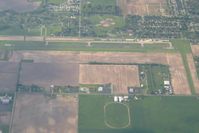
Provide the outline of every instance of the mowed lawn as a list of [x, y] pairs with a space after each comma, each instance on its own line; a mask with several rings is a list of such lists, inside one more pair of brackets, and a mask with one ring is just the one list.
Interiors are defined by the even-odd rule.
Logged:
[[131, 120], [131, 124], [128, 128], [124, 129], [112, 129], [106, 126], [104, 122], [104, 113], [103, 109], [105, 104], [113, 100], [113, 98], [106, 96], [96, 96], [80, 95], [79, 100], [79, 133], [198, 133], [199, 127], [198, 128], [199, 122], [199, 99], [195, 97], [175, 97], [171, 96], [165, 97], [144, 97], [140, 100], [136, 101], [133, 100], [129, 103], [130, 107]]
[[[88, 47], [88, 43], [84, 42], [49, 42], [48, 45], [41, 41], [36, 42], [30, 41], [0, 41], [0, 49], [5, 50], [47, 50], [66, 51], [92, 51], [96, 52], [96, 51], [115, 52], [175, 52], [174, 50], [170, 50], [164, 49], [164, 48], [157, 45], [157, 48], [156, 46], [148, 47], [141, 47], [141, 45], [137, 43], [131, 43], [133, 44], [125, 43], [91, 43], [90, 47], [89, 45]], [[5, 44], [13, 44], [10, 46], [5, 46]]]

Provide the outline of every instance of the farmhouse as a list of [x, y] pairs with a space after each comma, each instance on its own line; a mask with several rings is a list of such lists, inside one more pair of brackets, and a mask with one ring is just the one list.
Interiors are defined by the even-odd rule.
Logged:
[[4, 96], [0, 96], [0, 100], [2, 104], [9, 104], [12, 99], [12, 97], [10, 96], [6, 95]]
[[173, 91], [170, 81], [166, 81], [168, 80], [164, 81], [164, 88], [166, 92], [167, 93], [171, 95], [172, 93], [173, 95]]

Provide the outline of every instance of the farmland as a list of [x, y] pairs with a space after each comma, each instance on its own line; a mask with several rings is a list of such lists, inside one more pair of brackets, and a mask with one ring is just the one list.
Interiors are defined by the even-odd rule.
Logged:
[[[90, 133], [94, 132], [99, 133], [153, 133], [165, 133], [169, 132], [174, 133], [182, 133], [188, 132], [197, 133], [198, 126], [198, 119], [199, 119], [197, 114], [199, 110], [198, 105], [198, 99], [195, 97], [143, 97], [137, 101], [132, 100], [129, 104], [131, 116], [131, 124], [128, 128], [124, 129], [112, 129], [106, 126], [104, 122], [104, 113], [103, 109], [105, 104], [109, 102], [114, 99], [112, 97], [104, 96], [87, 96], [84, 95], [80, 96], [79, 119], [79, 133]], [[175, 124], [178, 123], [178, 125]]]
[[1, 92], [14, 92], [16, 90], [17, 78], [17, 74], [19, 65], [18, 63], [8, 62], [1, 61], [0, 64], [1, 69], [0, 72], [0, 84]]
[[77, 64], [66, 64], [62, 63], [58, 64], [44, 63], [22, 63], [19, 83], [23, 85], [27, 85], [31, 86], [32, 85], [36, 85], [43, 88], [49, 89], [51, 85], [68, 86], [66, 85], [77, 86], [78, 84], [78, 78], [79, 68]]
[[138, 87], [140, 86], [139, 79], [138, 67], [137, 66], [129, 65], [130, 66], [124, 65], [80, 65], [79, 83], [82, 84], [106, 84], [111, 83], [113, 86], [113, 93], [116, 94], [128, 94], [128, 87]]
[[[178, 53], [147, 53], [128, 53], [106, 52], [69, 52], [51, 51], [45, 52], [47, 51], [16, 51], [18, 52], [13, 52], [13, 56], [14, 57], [10, 58], [10, 61], [19, 61], [22, 59], [30, 59], [37, 63], [41, 62], [50, 63], [57, 63], [61, 62], [70, 63], [87, 63], [91, 62], [102, 63], [130, 64], [159, 64], [168, 65], [170, 66], [171, 80], [175, 95], [176, 94], [180, 94], [190, 95], [191, 93], [190, 89], [189, 88], [188, 80], [186, 76], [186, 72], [184, 67], [183, 66], [183, 62], [180, 54]], [[183, 86], [180, 85], [183, 84]]]
[[38, 94], [37, 95], [23, 94], [18, 94], [16, 99], [16, 103], [13, 121], [12, 129], [11, 133], [38, 133], [49, 132], [56, 133], [60, 132], [65, 133], [77, 133], [77, 105], [77, 101], [76, 97], [72, 96], [65, 97], [59, 96], [61, 97], [52, 98]]
[[156, 15], [160, 16], [163, 15], [167, 15], [169, 14], [167, 1], [163, 0], [153, 0], [149, 1], [143, 0], [133, 0], [135, 1], [131, 0], [130, 1], [128, 0], [119, 0], [120, 4], [122, 10], [124, 15], [138, 15], [142, 16], [151, 15]]
[[199, 117], [199, 29], [199, 19], [198, 0], [13, 0], [0, 0], [0, 132], [7, 133], [198, 133]]

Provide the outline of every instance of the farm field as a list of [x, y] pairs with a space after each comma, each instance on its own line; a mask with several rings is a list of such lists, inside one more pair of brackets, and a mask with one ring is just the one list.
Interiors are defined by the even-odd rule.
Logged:
[[185, 68], [186, 72], [186, 76], [188, 80], [189, 86], [193, 95], [195, 92], [195, 90], [193, 80], [191, 76], [191, 74], [187, 59], [187, 54], [190, 54], [192, 52], [190, 44], [188, 41], [175, 39], [176, 40], [172, 40], [172, 43], [174, 47], [181, 55], [183, 63], [183, 65]]
[[78, 86], [79, 68], [78, 64], [69, 64], [61, 63], [57, 64], [49, 63], [22, 63], [19, 83], [23, 85], [27, 85], [31, 86], [32, 85], [36, 85], [43, 88], [48, 89], [50, 89], [51, 84], [52, 85], [63, 86], [67, 86], [69, 85], [74, 86]]
[[78, 107], [77, 106], [77, 100], [76, 96], [64, 96], [66, 97], [60, 96], [55, 98], [51, 98], [47, 96], [40, 94], [30, 95], [32, 94], [17, 94], [16, 103], [13, 121], [12, 129], [11, 133], [45, 133], [49, 132], [54, 133], [77, 133], [77, 118], [78, 120], [77, 111]]
[[185, 95], [189, 95], [191, 94], [185, 69], [183, 66], [182, 56], [178, 53], [127, 53], [105, 52], [60, 52], [53, 51], [49, 52], [41, 51], [16, 51], [18, 52], [13, 52], [13, 56], [14, 57], [10, 58], [10, 61], [18, 62], [22, 59], [31, 59], [38, 63], [40, 62], [44, 63], [57, 63], [61, 62], [66, 63], [88, 63], [93, 62], [98, 63], [103, 63], [130, 64], [159, 64], [168, 65], [170, 69], [171, 76], [171, 80], [174, 91], [174, 94]]
[[167, 4], [168, 3], [164, 0], [149, 0], [151, 1], [145, 0], [119, 0], [119, 4], [122, 11], [123, 11], [123, 15], [138, 15], [142, 16], [147, 15], [153, 15], [162, 16], [167, 15], [169, 14]]
[[17, 79], [17, 75], [19, 64], [19, 63], [10, 62], [0, 61], [0, 87], [1, 92], [14, 92], [16, 89]]
[[113, 93], [116, 94], [128, 94], [128, 87], [140, 87], [139, 78], [138, 66], [134, 65], [95, 65], [83, 64], [78, 68], [80, 68], [79, 72], [79, 83], [82, 84], [106, 84], [111, 83], [113, 86]]
[[192, 52], [194, 56], [199, 56], [199, 45], [191, 45]]
[[198, 129], [198, 122], [199, 116], [198, 118], [199, 104], [197, 97], [157, 97], [143, 97], [139, 100], [131, 100], [128, 104], [130, 110], [131, 122], [130, 126], [124, 129], [117, 129], [111, 128], [106, 125], [104, 121], [104, 107], [106, 103], [113, 101], [113, 97], [107, 96], [96, 96], [80, 95], [79, 100], [80, 105], [79, 108], [79, 133], [124, 133], [165, 133], [186, 133], [188, 132], [197, 133]]
[[30, 2], [27, 0], [17, 0], [13, 5], [13, 1], [11, 0], [6, 0], [6, 1], [4, 0], [0, 0], [0, 11], [5, 10], [13, 10], [18, 12], [31, 11], [32, 11], [38, 8], [41, 3], [39, 2]]

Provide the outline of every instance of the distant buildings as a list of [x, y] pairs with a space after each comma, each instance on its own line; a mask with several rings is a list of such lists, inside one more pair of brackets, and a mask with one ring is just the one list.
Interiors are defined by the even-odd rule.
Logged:
[[127, 96], [114, 96], [114, 102], [119, 102], [119, 103], [128, 101], [129, 97]]
[[48, 9], [52, 11], [60, 12], [61, 11], [65, 11], [69, 12], [70, 11], [75, 12], [79, 12], [80, 8], [80, 1], [78, 0], [66, 0], [66, 1], [62, 3], [59, 5], [52, 4], [48, 5]]

